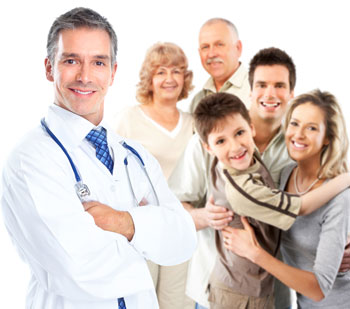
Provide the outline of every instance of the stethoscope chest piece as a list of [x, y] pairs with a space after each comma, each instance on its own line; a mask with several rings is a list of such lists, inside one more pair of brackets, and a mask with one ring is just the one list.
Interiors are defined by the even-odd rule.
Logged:
[[90, 191], [87, 185], [85, 184], [81, 181], [77, 182], [76, 181], [75, 188], [76, 194], [77, 194], [81, 202], [86, 202], [90, 201]]

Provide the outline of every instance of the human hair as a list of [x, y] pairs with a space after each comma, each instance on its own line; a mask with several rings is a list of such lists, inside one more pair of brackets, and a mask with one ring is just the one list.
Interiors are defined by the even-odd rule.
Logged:
[[264, 66], [281, 65], [287, 68], [289, 73], [289, 81], [290, 91], [294, 90], [296, 82], [296, 70], [295, 65], [291, 57], [284, 51], [280, 49], [273, 47], [269, 47], [271, 48], [262, 49], [251, 59], [249, 67], [249, 81], [251, 89], [253, 89], [254, 75], [255, 71], [258, 66]]
[[347, 158], [347, 154], [349, 142], [346, 130], [345, 121], [340, 107], [334, 95], [328, 92], [317, 89], [310, 92], [295, 97], [291, 102], [287, 111], [284, 125], [284, 129], [286, 130], [291, 119], [294, 110], [299, 106], [303, 104], [310, 103], [322, 110], [324, 117], [326, 131], [325, 136], [330, 144], [324, 146], [321, 152], [321, 165], [318, 174], [318, 178], [332, 178], [340, 174], [348, 171]]
[[251, 123], [249, 113], [243, 102], [236, 96], [232, 94], [226, 93], [216, 93], [203, 98], [199, 103], [194, 112], [194, 121], [196, 130], [199, 135], [201, 139], [204, 143], [208, 143], [208, 137], [210, 133], [220, 126], [225, 119], [230, 116], [234, 114], [240, 114], [250, 125]]
[[136, 97], [139, 102], [145, 104], [149, 103], [153, 100], [152, 79], [157, 69], [161, 66], [169, 67], [170, 66], [174, 66], [180, 68], [184, 73], [184, 85], [178, 99], [179, 101], [182, 99], [187, 98], [189, 93], [193, 88], [192, 81], [193, 75], [192, 71], [188, 70], [188, 61], [186, 56], [182, 49], [174, 43], [164, 42], [158, 42], [148, 49], [139, 74], [140, 80], [137, 86]]
[[[222, 92], [220, 93], [215, 93], [203, 98], [199, 103], [194, 112], [194, 122], [196, 130], [202, 141], [206, 144], [208, 144], [208, 137], [210, 133], [224, 124], [227, 118], [236, 114], [240, 114], [247, 122], [250, 126], [251, 120], [248, 111], [243, 102], [236, 96], [232, 94]], [[216, 186], [216, 180], [217, 178], [215, 168], [218, 162], [217, 156], [215, 157], [211, 167], [211, 172], [212, 182], [215, 188]]]
[[51, 63], [54, 64], [55, 57], [57, 50], [57, 45], [60, 32], [67, 29], [71, 30], [79, 28], [83, 28], [98, 29], [105, 30], [108, 34], [110, 38], [111, 46], [111, 62], [112, 66], [116, 61], [117, 49], [117, 37], [111, 25], [107, 20], [107, 19], [96, 12], [88, 8], [78, 7], [63, 14], [56, 19], [52, 25], [49, 32], [47, 42], [47, 56]]
[[222, 23], [226, 24], [233, 32], [237, 36], [237, 40], [239, 38], [239, 34], [236, 26], [230, 21], [226, 19], [217, 17], [216, 18], [212, 18], [208, 20], [202, 25], [201, 29], [205, 26], [210, 25], [221, 22]]

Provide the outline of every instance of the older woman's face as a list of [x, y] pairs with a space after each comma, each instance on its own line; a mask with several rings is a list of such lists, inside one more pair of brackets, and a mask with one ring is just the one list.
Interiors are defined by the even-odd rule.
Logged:
[[324, 145], [328, 144], [328, 140], [325, 138], [326, 130], [324, 114], [320, 108], [308, 102], [309, 103], [302, 104], [296, 107], [292, 113], [285, 136], [287, 146], [289, 154], [293, 160], [297, 161], [312, 160], [320, 160], [320, 156], [322, 148]]
[[161, 101], [159, 102], [168, 101], [174, 101], [175, 105], [181, 93], [184, 85], [184, 71], [178, 67], [172, 66], [169, 67], [159, 66], [155, 72], [152, 79], [153, 101]]

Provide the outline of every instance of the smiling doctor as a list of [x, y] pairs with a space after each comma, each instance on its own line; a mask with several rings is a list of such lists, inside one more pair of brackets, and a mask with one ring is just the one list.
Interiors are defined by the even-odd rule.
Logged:
[[90, 9], [76, 8], [57, 18], [50, 30], [47, 46], [46, 77], [54, 85], [54, 104], [49, 107], [48, 113], [39, 126], [29, 133], [10, 155], [3, 171], [3, 186], [2, 209], [6, 226], [13, 241], [24, 261], [29, 265], [32, 273], [25, 307], [34, 309], [73, 308], [99, 308], [158, 308], [157, 299], [145, 259], [149, 259], [160, 265], [175, 265], [190, 259], [196, 245], [196, 237], [194, 224], [191, 218], [168, 188], [157, 161], [137, 143], [116, 136], [103, 119], [104, 98], [113, 81], [117, 66], [116, 61], [117, 39], [113, 29], [106, 19]]

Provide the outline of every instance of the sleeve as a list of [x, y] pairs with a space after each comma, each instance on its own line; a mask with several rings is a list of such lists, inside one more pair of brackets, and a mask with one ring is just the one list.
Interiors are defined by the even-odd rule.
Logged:
[[[142, 259], [122, 235], [104, 231], [96, 226], [92, 217], [84, 210], [74, 190], [74, 178], [68, 162], [64, 154], [40, 146], [31, 147], [29, 151], [14, 155], [4, 170], [3, 177], [3, 185], [2, 208], [6, 227], [21, 255], [28, 264], [40, 286], [51, 293], [73, 300], [98, 301], [130, 295], [149, 288], [147, 270]], [[46, 156], [51, 156], [55, 159], [47, 161]], [[130, 281], [130, 276], [134, 276], [134, 280]]]
[[261, 177], [258, 173], [250, 174], [246, 174], [235, 176], [231, 176], [227, 170], [224, 170], [225, 179], [226, 183], [225, 188], [226, 197], [234, 212], [242, 216], [246, 216], [251, 217], [257, 220], [274, 226], [283, 230], [289, 229], [294, 222], [301, 206], [301, 198], [295, 195], [292, 195], [286, 192], [270, 188], [263, 183]]
[[347, 189], [338, 195], [328, 203], [326, 207], [319, 209], [324, 211], [321, 224], [321, 231], [314, 264], [313, 271], [317, 279], [325, 298], [332, 289], [335, 280], [338, 274], [338, 272], [343, 256], [347, 238], [347, 234], [349, 226], [349, 219], [350, 213], [349, 209], [350, 199], [350, 189]]
[[207, 152], [202, 147], [198, 134], [194, 134], [190, 140], [183, 154], [168, 181], [171, 190], [181, 202], [190, 202], [193, 206], [198, 207], [203, 206], [205, 203], [208, 186], [207, 180], [209, 174], [211, 158]]
[[159, 202], [159, 207], [152, 202], [148, 205], [134, 208], [129, 211], [133, 219], [135, 227], [135, 232], [132, 243], [137, 251], [141, 253], [144, 257], [160, 265], [173, 265], [181, 263], [191, 258], [197, 243], [196, 232], [194, 223], [188, 212], [184, 209], [179, 201], [170, 190], [164, 176], [163, 175], [159, 164], [154, 157], [149, 154], [143, 147], [140, 151], [142, 158], [145, 158], [145, 164], [148, 174], [157, 194]]

